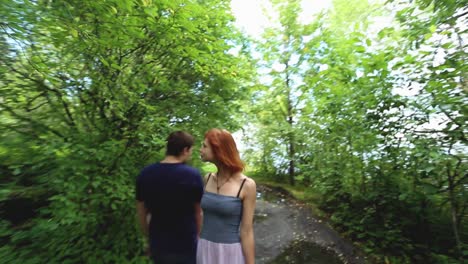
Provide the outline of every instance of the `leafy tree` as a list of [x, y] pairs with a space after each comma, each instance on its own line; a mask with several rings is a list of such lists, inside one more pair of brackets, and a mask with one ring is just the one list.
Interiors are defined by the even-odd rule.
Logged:
[[[186, 129], [199, 136], [211, 126], [238, 127], [235, 113], [246, 94], [243, 81], [250, 73], [249, 61], [243, 55], [235, 56], [229, 51], [236, 45], [240, 45], [243, 40], [233, 27], [233, 20], [227, 1], [115, 1], [3, 1], [0, 6], [2, 36], [1, 47], [10, 51], [2, 54], [0, 65], [1, 82], [0, 121], [2, 138], [11, 139], [0, 144], [3, 176], [0, 205], [6, 212], [0, 225], [0, 238], [5, 246], [0, 251], [1, 259], [11, 263], [61, 263], [65, 262], [114, 263], [137, 261], [143, 249], [143, 241], [137, 230], [134, 217], [134, 178], [143, 166], [162, 157], [165, 137], [173, 129]], [[22, 211], [16, 209], [22, 202], [29, 205]]]
[[261, 85], [261, 89], [256, 92], [257, 96], [253, 100], [259, 106], [251, 110], [257, 121], [258, 129], [255, 137], [259, 139], [260, 146], [263, 152], [260, 164], [264, 169], [267, 164], [274, 165], [279, 168], [273, 172], [278, 175], [286, 174], [290, 184], [294, 185], [296, 177], [298, 177], [297, 166], [297, 161], [300, 156], [300, 147], [303, 136], [298, 128], [304, 107], [301, 103], [308, 88], [303, 85], [304, 74], [309, 67], [304, 61], [310, 56], [307, 52], [307, 45], [314, 41], [311, 35], [317, 25], [303, 25], [298, 18], [302, 10], [300, 1], [272, 1], [275, 12], [273, 16], [278, 16], [278, 23], [264, 32], [262, 42], [258, 44], [258, 50], [261, 51], [263, 57], [260, 61], [260, 67], [268, 71], [269, 80], [267, 84]]
[[[466, 141], [465, 137], [466, 63], [463, 23], [463, 1], [418, 1], [414, 3], [403, 1], [374, 6], [365, 1], [334, 1], [333, 8], [308, 26], [300, 26], [312, 31], [294, 31], [295, 27], [277, 27], [275, 31], [267, 32], [268, 40], [261, 50], [273, 70], [285, 58], [301, 63], [291, 65], [284, 63], [280, 70], [269, 72], [270, 81], [255, 100], [257, 106], [254, 111], [259, 124], [258, 143], [261, 154], [255, 156], [266, 171], [282, 171], [289, 156], [285, 127], [290, 128], [285, 121], [287, 104], [275, 100], [276, 93], [286, 97], [293, 90], [293, 131], [295, 147], [294, 164], [304, 184], [311, 187], [309, 191], [322, 193], [321, 208], [329, 213], [336, 227], [356, 241], [363, 243], [365, 249], [382, 260], [407, 263], [452, 262], [463, 258], [467, 233], [466, 216]], [[374, 22], [380, 14], [388, 16], [394, 14], [396, 19], [386, 28], [377, 28]], [[295, 2], [289, 2], [280, 7], [278, 20], [282, 26], [281, 12], [292, 20], [300, 11], [287, 11]], [[302, 83], [289, 91], [284, 84], [289, 79]], [[290, 49], [283, 48], [289, 44], [288, 35], [301, 44]]]
[[[467, 205], [466, 190], [465, 186], [467, 181], [466, 166], [466, 113], [466, 98], [467, 94], [466, 73], [466, 44], [463, 40], [465, 34], [463, 18], [466, 18], [466, 1], [417, 1], [416, 5], [409, 5], [404, 1], [396, 3], [405, 6], [397, 14], [398, 21], [404, 26], [402, 33], [407, 39], [402, 42], [411, 53], [405, 57], [405, 61], [413, 62], [411, 68], [403, 63], [396, 64], [394, 69], [405, 73], [408, 82], [413, 86], [420, 87], [411, 103], [412, 110], [419, 119], [419, 124], [431, 121], [439, 123], [428, 127], [413, 127], [414, 136], [411, 141], [417, 146], [421, 148], [418, 154], [427, 153], [428, 164], [420, 179], [424, 187], [429, 188], [427, 195], [443, 194], [442, 208], [445, 201], [449, 203], [453, 235], [460, 259], [464, 258], [463, 251], [464, 245], [461, 238], [460, 231], [464, 220], [466, 224], [465, 212]], [[424, 14], [421, 19], [420, 13]]]

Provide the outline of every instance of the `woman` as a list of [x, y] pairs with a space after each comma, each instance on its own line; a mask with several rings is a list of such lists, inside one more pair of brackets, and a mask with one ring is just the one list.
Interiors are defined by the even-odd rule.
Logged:
[[197, 251], [197, 264], [253, 264], [255, 260], [255, 251], [253, 225], [253, 221], [256, 199], [256, 182], [242, 173], [244, 166], [241, 160], [234, 140], [231, 134], [225, 130], [211, 129], [206, 134], [200, 153], [202, 160], [213, 163], [217, 168], [217, 172], [208, 174], [205, 178], [205, 191], [201, 203], [203, 214], [203, 225]]

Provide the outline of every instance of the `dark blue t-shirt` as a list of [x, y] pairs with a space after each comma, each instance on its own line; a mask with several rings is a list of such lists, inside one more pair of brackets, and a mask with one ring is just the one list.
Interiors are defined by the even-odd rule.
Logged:
[[149, 227], [149, 232], [151, 251], [154, 256], [169, 254], [178, 254], [195, 256], [197, 243], [197, 229], [195, 219], [194, 204], [200, 202], [203, 192], [203, 185], [200, 172], [196, 169], [182, 163], [155, 163], [143, 169], [137, 179], [136, 186], [136, 200], [144, 202], [152, 215]]

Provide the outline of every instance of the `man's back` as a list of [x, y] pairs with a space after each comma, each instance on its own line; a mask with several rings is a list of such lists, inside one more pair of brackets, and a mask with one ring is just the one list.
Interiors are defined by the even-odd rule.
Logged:
[[191, 255], [196, 253], [197, 229], [195, 219], [195, 204], [200, 202], [201, 197], [203, 193], [203, 185], [200, 173], [195, 169], [182, 163], [157, 163], [144, 168], [137, 179], [137, 200], [142, 201], [151, 214], [151, 219], [149, 229], [149, 233], [152, 255], [178, 254]]

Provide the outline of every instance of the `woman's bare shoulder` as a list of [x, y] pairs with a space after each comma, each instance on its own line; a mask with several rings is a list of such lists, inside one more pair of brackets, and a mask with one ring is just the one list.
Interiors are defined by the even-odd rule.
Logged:
[[251, 178], [245, 175], [243, 175], [243, 179], [245, 179], [244, 188], [245, 188], [250, 191], [256, 191], [256, 182]]

